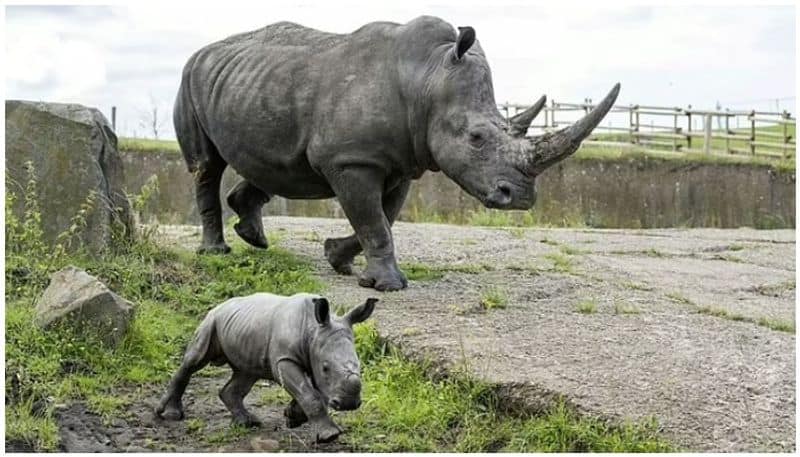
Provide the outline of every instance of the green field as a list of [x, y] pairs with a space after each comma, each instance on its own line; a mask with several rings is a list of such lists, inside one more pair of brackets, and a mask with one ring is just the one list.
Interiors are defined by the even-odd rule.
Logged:
[[[670, 148], [660, 148], [663, 152], [650, 148], [583, 145], [574, 156], [579, 159], [598, 160], [615, 160], [646, 157], [664, 160], [674, 160], [688, 162], [731, 164], [756, 164], [775, 167], [780, 170], [786, 170], [790, 171], [795, 169], [795, 156], [794, 151], [786, 158], [761, 155], [726, 154], [718, 151], [712, 154], [705, 154], [693, 152], [672, 152]], [[180, 149], [177, 142], [173, 140], [162, 140], [121, 137], [119, 141], [120, 150], [126, 151], [179, 153]], [[629, 142], [627, 135], [612, 134], [603, 134], [598, 136], [606, 141], [614, 141]], [[693, 138], [692, 143], [692, 149], [703, 149], [703, 138]], [[713, 149], [724, 150], [726, 140], [714, 139]], [[731, 148], [746, 149], [741, 142], [731, 141]], [[757, 141], [768, 140], [777, 140], [757, 135]], [[762, 131], [777, 131], [777, 128], [766, 128]], [[796, 128], [790, 125], [792, 138]]]

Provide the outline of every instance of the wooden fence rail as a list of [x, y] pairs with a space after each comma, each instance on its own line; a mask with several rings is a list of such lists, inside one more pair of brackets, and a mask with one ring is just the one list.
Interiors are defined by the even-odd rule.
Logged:
[[[727, 110], [713, 110], [645, 105], [615, 105], [601, 124], [583, 144], [589, 145], [634, 148], [661, 152], [719, 154], [741, 154], [780, 158], [795, 157], [796, 119], [786, 112]], [[570, 124], [593, 108], [591, 99], [581, 103], [571, 103], [551, 101], [542, 111], [531, 126], [533, 133], [549, 132]], [[529, 106], [506, 103], [498, 106], [508, 119]]]

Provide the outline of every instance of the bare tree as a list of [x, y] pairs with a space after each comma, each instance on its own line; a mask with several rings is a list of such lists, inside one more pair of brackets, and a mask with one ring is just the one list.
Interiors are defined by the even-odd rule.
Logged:
[[164, 125], [163, 112], [161, 118], [159, 116], [158, 104], [152, 94], [150, 94], [150, 107], [144, 111], [140, 111], [138, 125], [147, 132], [152, 134], [153, 138], [158, 139], [159, 137], [159, 133]]

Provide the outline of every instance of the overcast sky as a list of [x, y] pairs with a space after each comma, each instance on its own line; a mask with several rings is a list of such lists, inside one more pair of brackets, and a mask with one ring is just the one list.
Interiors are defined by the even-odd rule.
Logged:
[[118, 130], [121, 135], [149, 135], [138, 123], [154, 104], [164, 120], [160, 137], [172, 138], [171, 109], [185, 61], [199, 47], [229, 35], [285, 20], [333, 32], [347, 33], [372, 20], [388, 20], [402, 23], [422, 14], [436, 15], [456, 26], [473, 25], [492, 69], [497, 102], [531, 103], [543, 93], [558, 101], [582, 101], [586, 96], [598, 100], [617, 80], [623, 84], [618, 103], [627, 103], [712, 108], [719, 102], [723, 107], [795, 110], [795, 10], [793, 6], [594, 6], [482, 6], [440, 2], [402, 6], [383, 6], [377, 1], [359, 6], [342, 6], [334, 2], [297, 2], [293, 5], [233, 6], [225, 2], [191, 7], [164, 2], [139, 6], [6, 6], [6, 97], [61, 102], [75, 102], [98, 107], [108, 116], [112, 105], [118, 106]]

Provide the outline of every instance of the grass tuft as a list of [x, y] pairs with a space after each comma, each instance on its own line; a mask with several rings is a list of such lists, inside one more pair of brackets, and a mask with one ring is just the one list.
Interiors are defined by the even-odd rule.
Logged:
[[481, 294], [480, 305], [484, 310], [501, 309], [506, 309], [508, 302], [508, 297], [506, 291], [498, 287], [492, 287], [487, 289]]
[[576, 311], [583, 314], [593, 314], [597, 312], [597, 303], [593, 300], [586, 300], [579, 302], [576, 306]]

